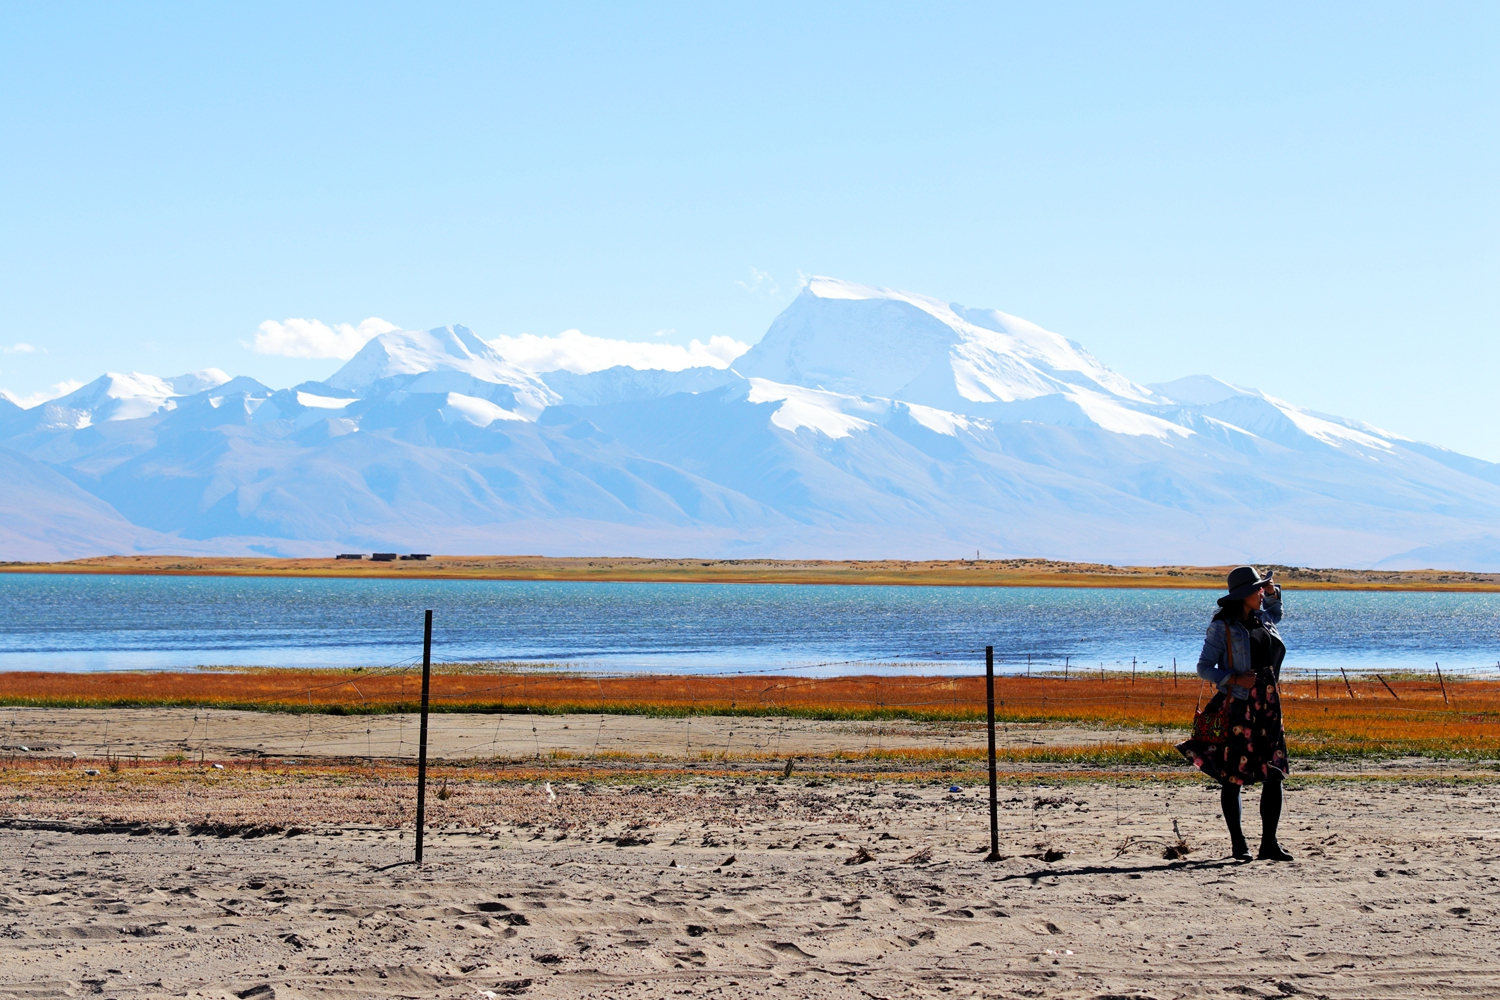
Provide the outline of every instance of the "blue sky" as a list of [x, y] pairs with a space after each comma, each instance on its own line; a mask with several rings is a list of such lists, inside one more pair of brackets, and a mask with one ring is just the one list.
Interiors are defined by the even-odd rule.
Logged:
[[1125, 376], [1147, 383], [1202, 372], [1497, 461], [1500, 454], [1493, 404], [1499, 360], [1500, 7], [1492, 4], [762, 5], [8, 5], [0, 10], [0, 386], [22, 395], [115, 369], [170, 374], [213, 365], [279, 386], [329, 374], [340, 362], [267, 356], [249, 348], [262, 321], [301, 317], [351, 325], [373, 316], [408, 328], [462, 321], [487, 338], [579, 330], [592, 336], [684, 344], [717, 336], [755, 342], [807, 273], [891, 286], [1018, 314], [1076, 339]]

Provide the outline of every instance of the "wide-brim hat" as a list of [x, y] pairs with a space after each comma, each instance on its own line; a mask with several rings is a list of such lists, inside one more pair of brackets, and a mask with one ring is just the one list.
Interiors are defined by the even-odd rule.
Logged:
[[1254, 566], [1242, 566], [1234, 569], [1228, 574], [1227, 581], [1228, 594], [1218, 599], [1218, 604], [1222, 606], [1231, 601], [1244, 600], [1270, 580], [1269, 576], [1263, 577]]

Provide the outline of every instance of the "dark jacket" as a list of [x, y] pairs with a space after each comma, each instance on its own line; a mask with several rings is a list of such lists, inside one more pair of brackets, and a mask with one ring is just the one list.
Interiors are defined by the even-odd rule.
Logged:
[[[1250, 640], [1246, 627], [1238, 622], [1229, 624], [1229, 632], [1233, 635], [1234, 671], [1228, 670], [1225, 644], [1226, 630], [1224, 620], [1215, 620], [1209, 624], [1197, 667], [1198, 675], [1211, 683], [1219, 690], [1228, 692], [1237, 699], [1249, 699], [1249, 689], [1227, 683], [1232, 674], [1252, 673]], [[1253, 613], [1272, 638], [1272, 669], [1278, 677], [1286, 648], [1275, 627], [1283, 617], [1281, 594], [1279, 587], [1275, 593], [1265, 595], [1260, 609]]]

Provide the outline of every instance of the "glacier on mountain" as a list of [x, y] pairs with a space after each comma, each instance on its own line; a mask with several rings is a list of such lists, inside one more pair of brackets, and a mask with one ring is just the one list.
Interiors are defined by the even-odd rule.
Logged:
[[0, 406], [0, 461], [21, 485], [0, 491], [0, 558], [58, 558], [118, 551], [320, 554], [349, 549], [737, 557], [866, 557], [1039, 556], [1132, 563], [1264, 562], [1500, 569], [1500, 467], [1204, 376], [1144, 386], [1117, 375], [1076, 343], [1014, 316], [826, 278], [813, 278], [756, 345], [726, 367], [529, 371], [463, 326], [380, 333], [328, 379], [279, 390], [214, 370], [173, 378], [112, 374], [32, 409]]

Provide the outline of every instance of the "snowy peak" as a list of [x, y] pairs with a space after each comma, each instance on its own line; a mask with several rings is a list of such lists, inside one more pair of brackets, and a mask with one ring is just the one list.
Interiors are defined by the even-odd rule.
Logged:
[[818, 277], [811, 280], [797, 300], [777, 318], [763, 340], [734, 365], [741, 374], [836, 392], [879, 396], [978, 414], [986, 404], [1011, 403], [1055, 394], [1094, 393], [1133, 403], [1156, 403], [1153, 392], [1111, 371], [1077, 343], [1024, 320], [993, 310], [971, 309], [921, 295]]
[[413, 392], [453, 392], [485, 398], [507, 407], [523, 419], [533, 420], [542, 409], [559, 401], [559, 397], [537, 377], [508, 362], [465, 326], [453, 325], [422, 331], [389, 331], [372, 339], [324, 385], [355, 395], [369, 393], [384, 379], [401, 379], [400, 387]]
[[892, 398], [933, 368], [944, 368], [957, 338], [955, 330], [903, 294], [818, 277], [774, 321], [762, 340], [733, 364], [742, 376], [850, 395]]
[[882, 300], [906, 303], [946, 321], [951, 310], [948, 305], [933, 297], [876, 286], [869, 286], [823, 276], [813, 276], [808, 282], [803, 294], [819, 299], [831, 301], [867, 301]]
[[37, 426], [44, 429], [75, 430], [105, 422], [138, 419], [175, 407], [176, 399], [222, 385], [231, 379], [219, 369], [207, 369], [168, 379], [138, 372], [106, 374], [73, 392], [35, 407]]
[[[972, 309], [916, 294], [817, 277], [774, 322], [763, 340], [735, 363], [735, 370], [748, 377], [841, 394], [892, 399], [950, 412], [1001, 420], [1031, 420], [1043, 413], [1063, 413], [1067, 422], [1129, 434], [1175, 437], [1190, 433], [1137, 410], [1154, 408], [1161, 401], [1148, 389], [1114, 373], [1075, 342], [1019, 318], [993, 310]], [[1035, 401], [1056, 397], [1039, 408]]]
[[367, 390], [380, 379], [436, 371], [458, 371], [488, 381], [503, 383], [526, 380], [525, 374], [511, 365], [467, 328], [459, 324], [425, 331], [398, 330], [381, 334], [372, 339], [325, 384], [337, 388], [356, 392]]

